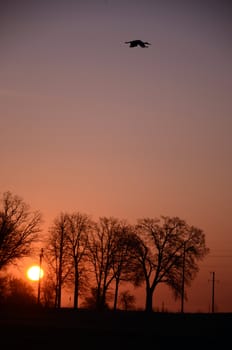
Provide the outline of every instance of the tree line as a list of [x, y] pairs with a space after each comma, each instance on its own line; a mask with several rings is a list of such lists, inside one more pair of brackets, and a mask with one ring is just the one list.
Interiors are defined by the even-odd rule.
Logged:
[[99, 310], [109, 308], [110, 301], [114, 310], [118, 308], [119, 299], [127, 308], [134, 300], [133, 296], [128, 291], [120, 292], [120, 287], [128, 283], [133, 287], [144, 286], [145, 298], [145, 311], [152, 312], [154, 292], [159, 284], [166, 284], [172, 292], [175, 299], [182, 298], [187, 299], [186, 289], [182, 285], [190, 286], [199, 271], [198, 263], [208, 254], [209, 249], [206, 245], [205, 234], [200, 228], [190, 225], [186, 221], [176, 217], [163, 216], [152, 218], [147, 217], [139, 218], [133, 225], [126, 221], [113, 217], [100, 216], [98, 220], [93, 220], [88, 214], [77, 211], [70, 213], [62, 212], [55, 218], [46, 235], [42, 235], [42, 214], [38, 211], [31, 211], [30, 206], [20, 197], [7, 191], [2, 194], [0, 212], [0, 273], [4, 272], [6, 268], [15, 264], [20, 259], [35, 255], [37, 243], [43, 246], [43, 260], [46, 264], [46, 273], [47, 277], [43, 282], [43, 304], [57, 308], [61, 307], [62, 292], [65, 287], [72, 288], [73, 292], [73, 308], [78, 309], [80, 305], [80, 297], [83, 301], [82, 306]]

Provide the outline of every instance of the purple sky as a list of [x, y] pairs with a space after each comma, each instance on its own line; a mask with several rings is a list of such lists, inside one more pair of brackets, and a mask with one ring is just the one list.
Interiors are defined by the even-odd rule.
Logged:
[[[199, 309], [208, 311], [210, 300], [210, 272], [215, 271], [220, 284], [216, 302], [220, 311], [232, 311], [232, 235], [230, 218], [232, 205], [232, 65], [232, 7], [229, 1], [94, 0], [20, 1], [2, 0], [0, 6], [0, 109], [1, 123], [0, 154], [1, 158], [0, 193], [9, 190], [20, 196], [35, 209], [40, 209], [44, 215], [46, 231], [60, 211], [82, 211], [96, 218], [100, 216], [113, 216], [127, 219], [133, 223], [138, 218], [146, 216], [155, 217], [162, 215], [177, 216], [205, 231], [207, 244], [211, 250], [210, 256], [203, 262], [200, 273], [191, 290], [188, 306], [191, 310]], [[152, 43], [148, 49], [130, 48], [123, 42], [138, 38]], [[204, 292], [199, 296], [199, 286]]]

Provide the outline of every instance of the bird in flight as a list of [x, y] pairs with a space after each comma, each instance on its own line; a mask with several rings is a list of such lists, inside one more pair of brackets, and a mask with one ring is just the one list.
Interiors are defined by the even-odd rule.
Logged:
[[134, 40], [125, 42], [126, 44], [130, 44], [130, 47], [135, 47], [139, 46], [143, 48], [148, 48], [149, 46], [147, 45], [151, 45], [151, 43], [142, 41], [143, 40]]

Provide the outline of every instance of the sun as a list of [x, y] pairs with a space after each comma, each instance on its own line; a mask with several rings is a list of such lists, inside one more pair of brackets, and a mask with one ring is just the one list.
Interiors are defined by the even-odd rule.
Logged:
[[27, 271], [27, 275], [28, 279], [32, 280], [33, 281], [37, 281], [42, 278], [43, 278], [44, 274], [44, 272], [42, 268], [39, 267], [41, 266], [36, 265], [32, 265], [34, 266], [29, 267]]

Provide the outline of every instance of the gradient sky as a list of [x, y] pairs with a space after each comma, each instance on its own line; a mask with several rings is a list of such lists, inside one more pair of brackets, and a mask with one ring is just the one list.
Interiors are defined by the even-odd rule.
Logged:
[[[215, 271], [215, 310], [232, 312], [232, 226], [231, 222], [232, 196], [232, 40], [232, 8], [230, 1], [132, 0], [92, 0], [24, 1], [2, 0], [0, 4], [0, 155], [1, 159], [0, 192], [8, 190], [22, 197], [32, 208], [41, 210], [45, 219], [44, 232], [51, 225], [54, 218], [62, 211], [79, 211], [89, 214], [96, 219], [100, 216], [112, 216], [128, 219], [132, 224], [140, 217], [177, 216], [204, 230], [211, 253], [200, 265], [200, 273], [188, 292], [189, 300], [185, 308], [191, 311], [209, 311], [211, 300], [211, 272]], [[130, 48], [123, 42], [138, 38], [152, 43], [148, 49]], [[172, 299], [166, 300], [160, 290], [155, 307], [163, 301], [168, 308], [175, 307]]]

